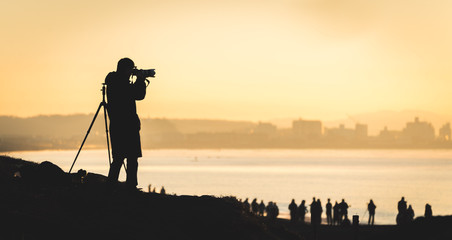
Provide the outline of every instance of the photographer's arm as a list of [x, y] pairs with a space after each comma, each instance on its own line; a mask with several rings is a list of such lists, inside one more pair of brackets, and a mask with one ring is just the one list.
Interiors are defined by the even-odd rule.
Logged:
[[145, 78], [143, 77], [138, 77], [134, 84], [133, 85], [133, 95], [136, 101], [137, 100], [142, 100], [145, 98], [146, 92], [146, 87], [147, 87], [145, 82]]

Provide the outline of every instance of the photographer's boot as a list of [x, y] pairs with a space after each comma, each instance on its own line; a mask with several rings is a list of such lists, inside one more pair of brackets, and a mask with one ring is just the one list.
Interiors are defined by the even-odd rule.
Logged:
[[128, 189], [136, 191], [137, 190], [136, 186], [138, 185], [137, 178], [138, 163], [137, 158], [127, 158], [127, 175], [126, 184]]

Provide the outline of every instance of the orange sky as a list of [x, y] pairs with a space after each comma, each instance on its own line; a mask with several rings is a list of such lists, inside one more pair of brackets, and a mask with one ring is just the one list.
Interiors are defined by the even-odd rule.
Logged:
[[403, 0], [399, 1], [305, 0], [239, 0], [217, 1], [186, 0], [106, 1], [7, 0], [0, 3], [1, 50], [0, 61], [0, 115], [31, 116], [41, 114], [66, 114], [95, 112], [101, 97], [99, 90], [107, 73], [114, 70], [120, 57], [131, 57], [139, 68], [157, 68], [157, 79], [153, 79], [146, 99], [138, 104], [140, 117], [243, 119], [253, 121], [287, 117], [300, 117], [326, 120], [345, 117], [349, 114], [386, 110], [420, 109], [449, 115], [452, 108], [451, 82], [452, 70], [452, 16], [450, 12], [452, 1]]

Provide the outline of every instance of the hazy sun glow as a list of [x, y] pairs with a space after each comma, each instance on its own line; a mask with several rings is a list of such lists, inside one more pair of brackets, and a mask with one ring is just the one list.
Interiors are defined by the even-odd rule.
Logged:
[[126, 56], [132, 58], [139, 68], [157, 68], [157, 79], [153, 79], [146, 99], [139, 104], [139, 114], [144, 117], [196, 118], [211, 118], [261, 120], [283, 117], [302, 117], [320, 119], [342, 118], [347, 114], [384, 110], [422, 109], [448, 115], [452, 107], [451, 82], [452, 28], [451, 1], [395, 1], [339, 0], [245, 0], [215, 1], [191, 0], [103, 1], [7, 0], [0, 3], [0, 25], [2, 30], [0, 64], [0, 115], [30, 116], [40, 114], [65, 114], [94, 112], [101, 97], [99, 89], [107, 73], [114, 70], [119, 59]]

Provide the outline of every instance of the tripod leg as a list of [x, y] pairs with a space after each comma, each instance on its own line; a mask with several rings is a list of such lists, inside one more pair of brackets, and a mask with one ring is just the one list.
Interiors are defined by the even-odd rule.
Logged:
[[102, 101], [99, 105], [99, 106], [89, 127], [87, 132], [82, 143], [74, 160], [69, 171], [70, 174], [71, 172], [71, 171], [77, 159], [84, 144], [88, 136], [95, 121], [97, 117], [101, 107], [103, 106], [103, 105]]
[[105, 124], [106, 134], [107, 144], [108, 156], [110, 166], [112, 164], [111, 159], [110, 149], [109, 134], [107, 119], [107, 113], [108, 113], [106, 104], [103, 101], [102, 104], [104, 108], [104, 116]]

